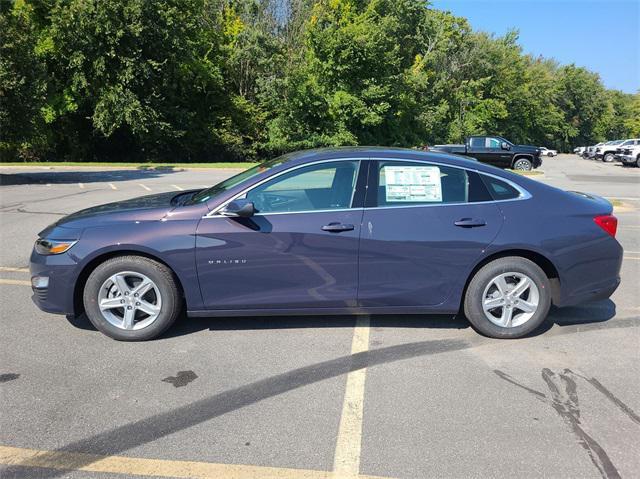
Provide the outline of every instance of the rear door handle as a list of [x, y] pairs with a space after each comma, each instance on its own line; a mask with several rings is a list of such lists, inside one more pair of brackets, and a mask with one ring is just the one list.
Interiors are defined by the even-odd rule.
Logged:
[[485, 226], [487, 222], [483, 219], [477, 218], [463, 218], [459, 220], [454, 222], [455, 226], [466, 228], [478, 227]]
[[354, 225], [352, 224], [345, 224], [334, 222], [329, 224], [321, 227], [323, 231], [334, 232], [338, 232], [349, 231], [354, 230]]

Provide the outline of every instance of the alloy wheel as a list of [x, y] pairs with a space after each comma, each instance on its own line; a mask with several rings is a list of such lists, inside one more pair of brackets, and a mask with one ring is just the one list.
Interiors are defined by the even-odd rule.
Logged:
[[117, 328], [125, 330], [138, 330], [147, 327], [157, 319], [162, 307], [162, 298], [158, 287], [152, 280], [143, 274], [131, 271], [123, 271], [110, 276], [101, 286], [98, 296], [98, 306], [104, 319]]
[[494, 277], [488, 284], [484, 291], [482, 298], [482, 306], [485, 316], [495, 325], [506, 328], [514, 328], [522, 325], [531, 319], [537, 310], [540, 302], [540, 293], [534, 281], [527, 275], [517, 272], [507, 272]]
[[532, 163], [525, 159], [522, 159], [515, 162], [514, 169], [517, 170], [528, 171], [532, 170]]

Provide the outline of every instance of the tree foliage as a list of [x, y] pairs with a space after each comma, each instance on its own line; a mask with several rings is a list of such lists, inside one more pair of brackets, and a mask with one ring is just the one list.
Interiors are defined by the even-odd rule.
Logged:
[[143, 160], [198, 161], [254, 159], [302, 148], [358, 144], [408, 146], [458, 141], [468, 134], [500, 134], [514, 141], [564, 149], [608, 139], [640, 135], [640, 96], [605, 89], [597, 74], [573, 65], [559, 66], [555, 61], [523, 54], [516, 31], [497, 37], [473, 30], [465, 19], [430, 7], [424, 0], [140, 0], [0, 0], [0, 149], [3, 159]]

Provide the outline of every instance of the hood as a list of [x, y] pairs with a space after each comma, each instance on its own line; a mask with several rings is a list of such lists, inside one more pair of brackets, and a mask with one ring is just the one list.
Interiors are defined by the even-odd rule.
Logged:
[[147, 221], [160, 220], [179, 203], [177, 199], [191, 193], [190, 192], [169, 192], [139, 197], [92, 207], [84, 209], [64, 217], [49, 227], [45, 231], [55, 226], [67, 228], [82, 228], [113, 223], [133, 221]]
[[521, 152], [535, 153], [539, 153], [540, 149], [537, 147], [529, 145], [516, 145], [517, 150]]

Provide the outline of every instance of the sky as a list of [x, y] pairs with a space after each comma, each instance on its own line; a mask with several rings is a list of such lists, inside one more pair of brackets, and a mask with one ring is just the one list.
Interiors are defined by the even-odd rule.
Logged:
[[640, 89], [640, 0], [434, 0], [430, 0], [431, 5], [435, 8], [451, 11], [454, 15], [466, 17], [475, 29], [501, 35], [514, 28], [520, 31], [519, 42], [525, 53], [553, 58], [562, 64], [574, 63], [598, 73], [606, 87], [633, 93]]

